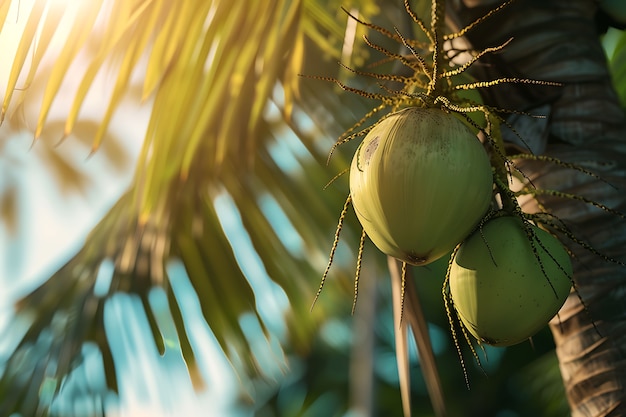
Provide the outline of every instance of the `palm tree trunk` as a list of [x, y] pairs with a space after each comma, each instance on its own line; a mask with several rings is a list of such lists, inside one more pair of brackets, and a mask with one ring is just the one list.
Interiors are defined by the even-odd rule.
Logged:
[[[624, 213], [626, 208], [626, 119], [612, 85], [605, 58], [598, 36], [597, 2], [592, 0], [561, 1], [557, 0], [518, 0], [466, 35], [472, 46], [478, 49], [501, 44], [512, 37], [512, 42], [500, 53], [492, 55], [474, 68], [474, 76], [484, 80], [505, 77], [519, 77], [562, 82], [562, 88], [532, 87], [512, 84], [497, 86], [486, 93], [483, 98], [490, 104], [500, 108], [520, 110], [547, 115], [546, 120], [515, 115], [508, 120], [527, 143], [522, 143], [512, 131], [504, 132], [513, 147], [531, 148], [536, 154], [546, 154], [581, 166], [598, 174], [602, 179], [563, 167], [536, 161], [518, 161], [517, 165], [536, 187], [577, 194]], [[542, 196], [522, 203], [525, 211], [535, 210], [538, 203], [561, 219], [575, 235], [603, 254], [603, 258], [564, 238], [564, 242], [573, 251], [576, 289], [550, 325], [554, 338], [562, 375], [573, 417], [626, 416], [626, 267], [626, 219], [591, 205], [552, 196]], [[449, 8], [450, 18], [461, 28], [495, 6], [492, 1], [467, 1], [471, 8], [455, 0]], [[608, 257], [620, 262], [609, 262]]]

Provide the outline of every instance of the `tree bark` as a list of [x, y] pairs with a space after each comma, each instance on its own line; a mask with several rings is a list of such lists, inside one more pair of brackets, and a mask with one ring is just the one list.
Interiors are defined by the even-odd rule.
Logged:
[[[596, 0], [518, 0], [466, 34], [469, 41], [476, 50], [498, 45], [513, 38], [503, 51], [487, 56], [472, 68], [473, 76], [483, 80], [510, 77], [528, 78], [561, 82], [561, 87], [538, 87], [512, 83], [491, 88], [482, 96], [487, 103], [500, 108], [520, 110], [546, 115], [545, 119], [513, 115], [507, 119], [526, 143], [522, 142], [512, 131], [504, 131], [511, 148], [531, 148], [534, 153], [557, 157], [564, 161], [577, 164], [598, 174], [602, 179], [553, 164], [534, 161], [516, 161], [517, 165], [537, 188], [557, 190], [579, 195], [626, 213], [626, 118], [613, 87], [598, 34], [601, 29]], [[525, 211], [537, 210], [537, 201], [568, 225], [574, 234], [600, 252], [623, 263], [611, 262], [562, 237], [573, 253], [575, 289], [550, 325], [554, 338], [562, 376], [573, 417], [626, 416], [626, 267], [626, 219], [591, 205], [562, 198], [541, 196], [521, 202]], [[449, 0], [448, 16], [461, 28], [502, 2], [483, 0]]]

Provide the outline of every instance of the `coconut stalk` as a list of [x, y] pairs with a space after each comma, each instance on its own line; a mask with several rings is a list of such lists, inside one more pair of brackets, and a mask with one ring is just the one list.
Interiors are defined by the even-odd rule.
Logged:
[[447, 416], [444, 394], [428, 330], [428, 326], [416, 289], [412, 280], [412, 275], [405, 264], [392, 257], [388, 257], [388, 266], [391, 278], [394, 327], [396, 346], [396, 354], [398, 366], [403, 409], [405, 417], [411, 417], [410, 374], [408, 356], [408, 333], [412, 333], [417, 346], [422, 371], [436, 417], [443, 417]]

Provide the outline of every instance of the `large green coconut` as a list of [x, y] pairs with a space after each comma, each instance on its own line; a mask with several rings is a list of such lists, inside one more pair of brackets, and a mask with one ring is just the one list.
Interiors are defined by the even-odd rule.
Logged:
[[570, 257], [558, 239], [536, 226], [529, 224], [533, 237], [529, 237], [520, 218], [512, 216], [503, 216], [488, 221], [481, 229], [462, 243], [452, 262], [450, 273], [450, 290], [453, 304], [461, 321], [471, 334], [480, 341], [491, 345], [502, 346], [512, 345], [526, 340], [546, 325], [561, 307], [570, 292], [572, 269]]
[[436, 108], [407, 108], [391, 115], [379, 122], [366, 136], [353, 158], [350, 170], [350, 193], [358, 219], [373, 243], [384, 253], [411, 264], [425, 265], [448, 253], [470, 233], [487, 211], [492, 197], [492, 172], [488, 156], [482, 144], [474, 133], [455, 116]]

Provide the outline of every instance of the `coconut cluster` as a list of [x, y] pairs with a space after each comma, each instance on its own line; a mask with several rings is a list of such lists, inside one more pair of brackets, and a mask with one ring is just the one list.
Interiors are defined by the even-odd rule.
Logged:
[[412, 265], [426, 265], [453, 252], [449, 270], [450, 300], [461, 323], [480, 342], [499, 346], [512, 345], [527, 339], [547, 324], [561, 307], [570, 291], [572, 268], [568, 253], [554, 236], [515, 215], [500, 216], [484, 221], [493, 199], [494, 183], [491, 163], [484, 147], [475, 134], [456, 116], [437, 108], [410, 107], [392, 114], [377, 123], [368, 133], [355, 153], [350, 167], [350, 194], [356, 214], [366, 234], [383, 253]]

